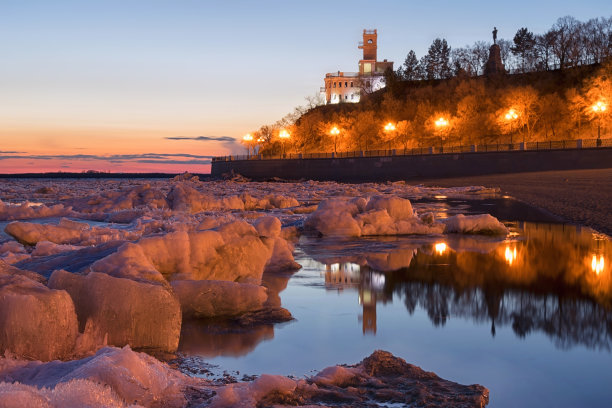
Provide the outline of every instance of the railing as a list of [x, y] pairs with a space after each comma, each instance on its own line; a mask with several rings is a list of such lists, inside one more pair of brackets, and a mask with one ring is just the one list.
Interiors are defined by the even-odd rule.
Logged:
[[214, 157], [212, 161], [257, 160], [290, 159], [319, 159], [342, 158], [365, 157], [407, 156], [420, 155], [445, 154], [516, 151], [573, 149], [607, 147], [612, 147], [612, 138], [604, 139], [586, 139], [517, 143], [501, 143], [481, 145], [468, 145], [444, 146], [402, 149], [373, 150], [340, 152], [335, 153], [331, 152], [305, 153], [290, 153], [282, 155], [234, 155], [230, 156]]

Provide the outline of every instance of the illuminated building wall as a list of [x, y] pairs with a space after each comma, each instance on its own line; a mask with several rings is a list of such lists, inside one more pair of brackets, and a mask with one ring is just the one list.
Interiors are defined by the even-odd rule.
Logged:
[[354, 103], [359, 102], [361, 94], [373, 92], [385, 87], [384, 74], [387, 68], [393, 69], [393, 63], [386, 60], [382, 61], [377, 61], [377, 30], [363, 30], [363, 40], [359, 44], [359, 49], [363, 49], [363, 58], [358, 62], [359, 72], [347, 72], [339, 71], [332, 73], [327, 73], [325, 77], [325, 87], [321, 88], [321, 92], [325, 94], [326, 103], [342, 103], [346, 102]]

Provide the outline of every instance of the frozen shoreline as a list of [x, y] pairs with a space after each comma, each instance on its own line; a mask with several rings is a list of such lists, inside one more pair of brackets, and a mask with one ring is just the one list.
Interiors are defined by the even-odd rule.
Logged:
[[508, 174], [429, 180], [422, 183], [427, 186], [448, 187], [455, 187], [473, 185], [481, 185], [493, 188], [499, 188], [503, 192], [529, 204], [546, 210], [555, 215], [574, 224], [585, 225], [612, 237], [612, 169], [600, 169], [598, 170], [577, 170]]

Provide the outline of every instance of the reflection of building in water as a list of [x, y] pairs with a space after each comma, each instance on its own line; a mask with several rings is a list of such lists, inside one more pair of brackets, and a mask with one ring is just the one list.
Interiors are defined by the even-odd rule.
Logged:
[[357, 289], [359, 294], [359, 302], [362, 306], [363, 313], [359, 318], [362, 323], [362, 329], [364, 334], [369, 333], [375, 334], [377, 329], [376, 304], [379, 299], [385, 303], [388, 299], [383, 292], [385, 281], [385, 275], [372, 270], [368, 267], [359, 265], [354, 263], [336, 263], [327, 265], [326, 264], [325, 281], [326, 288], [340, 290], [347, 288]]

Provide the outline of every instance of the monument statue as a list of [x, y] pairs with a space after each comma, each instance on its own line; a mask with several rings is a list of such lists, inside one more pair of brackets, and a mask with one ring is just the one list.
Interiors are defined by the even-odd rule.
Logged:
[[493, 43], [490, 48], [489, 53], [489, 57], [484, 67], [484, 75], [489, 76], [505, 73], [505, 68], [502, 62], [501, 57], [501, 51], [500, 47], [497, 43], [497, 34], [498, 30], [495, 26], [492, 32], [493, 38]]

